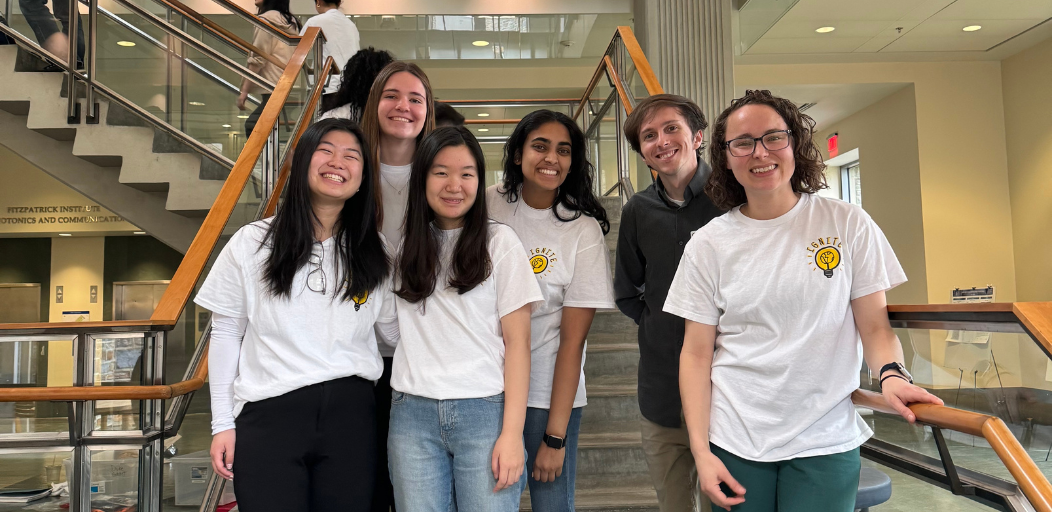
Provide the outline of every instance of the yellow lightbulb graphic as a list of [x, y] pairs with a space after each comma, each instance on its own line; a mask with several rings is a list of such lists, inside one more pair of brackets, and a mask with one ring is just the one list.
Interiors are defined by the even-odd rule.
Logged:
[[823, 270], [823, 274], [828, 278], [832, 278], [834, 269], [839, 265], [841, 257], [839, 251], [834, 247], [829, 246], [821, 249], [816, 253], [815, 258], [816, 265]]
[[369, 294], [367, 290], [360, 294], [352, 297], [352, 301], [355, 305], [355, 311], [359, 311], [360, 307], [367, 302]]
[[530, 259], [531, 265], [535, 274], [538, 274], [544, 271], [547, 267], [549, 262], [547, 257], [543, 255], [538, 254]]

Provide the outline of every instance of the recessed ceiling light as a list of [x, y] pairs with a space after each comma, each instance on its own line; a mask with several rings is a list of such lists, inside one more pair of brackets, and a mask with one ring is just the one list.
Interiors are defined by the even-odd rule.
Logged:
[[223, 124], [222, 127], [226, 128], [230, 128], [232, 126], [229, 124]]
[[392, 15], [384, 15], [383, 14], [382, 19], [393, 19], [396, 17]]
[[825, 26], [827, 27], [821, 27], [815, 30], [818, 33], [827, 33], [831, 32], [835, 30], [835, 27], [829, 26]]
[[248, 119], [249, 117], [249, 115], [245, 115], [244, 114], [240, 115], [235, 116], [239, 119]]
[[487, 132], [490, 130], [487, 128], [481, 128], [477, 130], [480, 132]]
[[488, 46], [490, 43], [487, 41], [482, 40], [472, 41], [472, 45], [479, 47]]
[[488, 117], [491, 115], [488, 113], [478, 113], [477, 116], [480, 117]]
[[124, 40], [116, 42], [118, 45], [124, 47], [132, 47], [136, 46], [136, 43], [129, 41], [122, 41]]
[[964, 26], [962, 30], [966, 32], [972, 32], [980, 30], [982, 27], [979, 25], [972, 25], [968, 26]]
[[69, 233], [59, 233], [59, 236], [66, 237], [70, 237], [73, 235]]
[[144, 235], [147, 233], [144, 231], [134, 231], [133, 234], [138, 235]]
[[196, 101], [191, 101], [187, 103], [192, 106], [205, 106], [205, 103]]

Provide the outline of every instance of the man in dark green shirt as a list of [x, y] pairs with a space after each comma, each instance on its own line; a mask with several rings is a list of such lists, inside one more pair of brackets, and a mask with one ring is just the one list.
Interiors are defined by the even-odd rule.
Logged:
[[618, 309], [637, 322], [640, 353], [638, 377], [638, 400], [643, 418], [641, 427], [644, 451], [662, 512], [681, 512], [710, 509], [704, 494], [693, 492], [697, 481], [686, 426], [682, 421], [682, 408], [678, 384], [679, 356], [684, 336], [684, 319], [663, 312], [664, 303], [686, 243], [695, 231], [722, 213], [702, 191], [711, 170], [700, 156], [704, 128], [708, 126], [700, 107], [683, 96], [661, 94], [642, 100], [626, 121], [625, 134], [631, 146], [657, 175], [655, 183], [632, 197], [623, 209], [616, 255], [614, 286]]

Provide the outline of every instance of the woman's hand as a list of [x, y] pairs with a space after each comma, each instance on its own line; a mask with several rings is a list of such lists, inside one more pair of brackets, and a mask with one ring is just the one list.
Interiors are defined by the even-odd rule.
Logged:
[[[746, 491], [731, 475], [721, 460], [710, 451], [695, 454], [695, 461], [698, 474], [700, 488], [710, 499], [713, 504], [729, 511], [732, 506], [742, 504], [745, 500], [744, 495]], [[737, 496], [727, 497], [720, 488], [720, 483], [724, 483]]]
[[493, 490], [495, 492], [505, 489], [518, 481], [523, 473], [525, 462], [522, 434], [508, 434], [502, 433], [497, 439], [492, 456], [492, 470], [497, 483]]
[[566, 448], [560, 449], [554, 449], [550, 447], [542, 441], [538, 450], [532, 474], [533, 479], [540, 482], [553, 482], [557, 477], [561, 476], [564, 462]]
[[231, 481], [233, 477], [232, 466], [234, 459], [235, 437], [235, 429], [230, 429], [214, 434], [210, 450], [210, 455], [214, 471], [222, 477]]
[[247, 93], [241, 93], [238, 98], [236, 105], [238, 109], [242, 111], [247, 110], [246, 104], [247, 98]]
[[903, 379], [894, 377], [885, 379], [882, 388], [882, 393], [887, 403], [897, 412], [910, 423], [914, 423], [916, 419], [915, 415], [907, 406], [912, 403], [929, 403], [937, 405], [944, 405], [943, 401], [926, 390], [910, 383]]

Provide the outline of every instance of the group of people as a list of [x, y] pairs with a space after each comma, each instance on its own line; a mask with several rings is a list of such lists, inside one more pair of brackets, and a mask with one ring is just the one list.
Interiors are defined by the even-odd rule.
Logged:
[[370, 48], [351, 55], [321, 117], [297, 143], [284, 201], [274, 217], [242, 227], [224, 247], [194, 302], [214, 313], [209, 360], [213, 423], [212, 461], [216, 473], [234, 480], [240, 510], [516, 511], [526, 484], [536, 512], [572, 511], [582, 410], [587, 404], [583, 367], [587, 334], [597, 310], [618, 308], [639, 325], [639, 398], [643, 446], [662, 511], [686, 511], [709, 507], [753, 511], [852, 511], [860, 467], [859, 446], [872, 434], [850, 403], [863, 360], [879, 373], [884, 396], [908, 421], [915, 419], [905, 404], [940, 401], [912, 383], [887, 316], [885, 292], [907, 279], [882, 231], [860, 207], [814, 194], [825, 186], [822, 161], [812, 138], [814, 122], [791, 102], [764, 91], [748, 91], [717, 117], [708, 148], [711, 170], [702, 158], [707, 120], [698, 105], [683, 96], [659, 94], [640, 101], [625, 123], [626, 138], [655, 174], [654, 184], [632, 197], [623, 208], [613, 280], [604, 237], [611, 225], [593, 189], [594, 174], [581, 128], [565, 114], [540, 109], [523, 117], [505, 144], [501, 182], [487, 186], [483, 153], [475, 137], [454, 119], [436, 128], [436, 104], [427, 76], [419, 67]]

